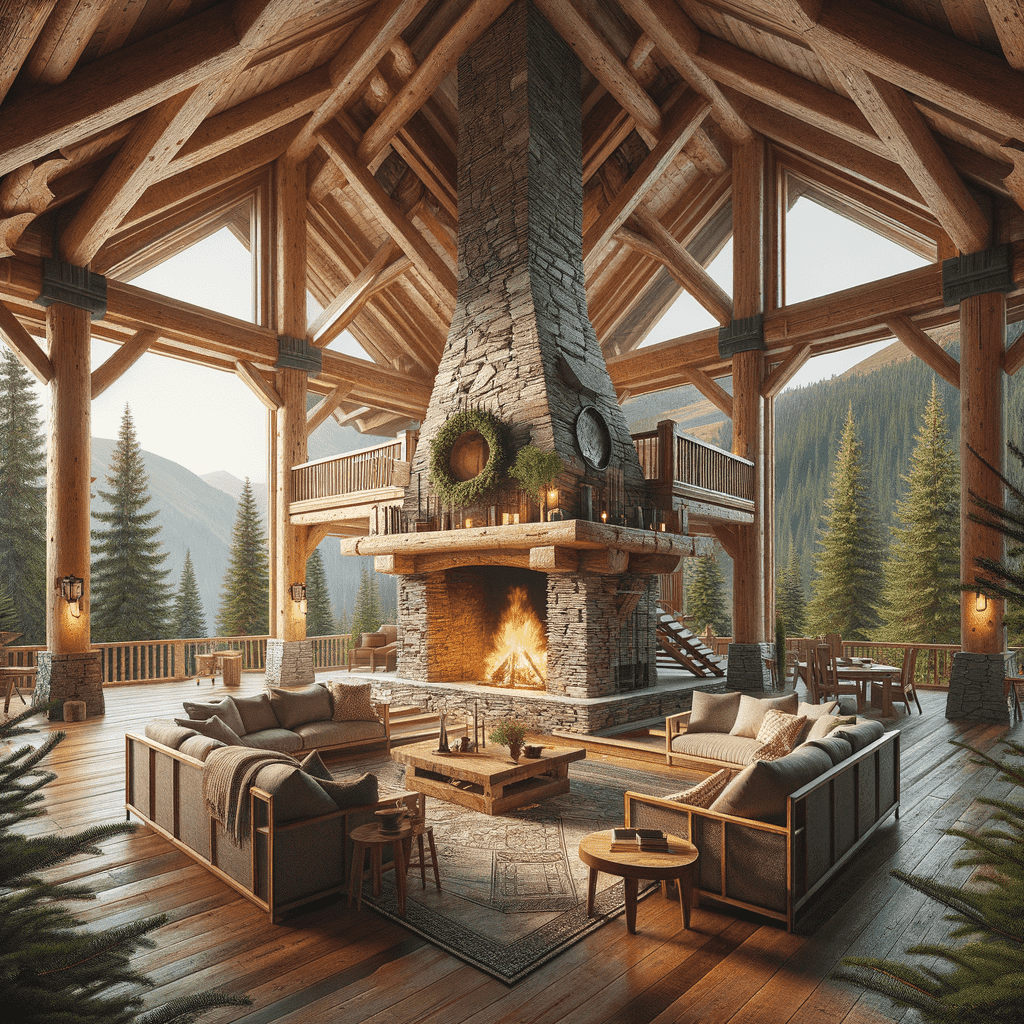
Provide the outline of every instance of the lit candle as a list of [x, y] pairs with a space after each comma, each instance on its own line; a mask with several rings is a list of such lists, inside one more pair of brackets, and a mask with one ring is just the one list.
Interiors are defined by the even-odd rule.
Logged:
[[607, 523], [608, 515], [607, 510], [601, 512], [601, 519], [602, 523]]

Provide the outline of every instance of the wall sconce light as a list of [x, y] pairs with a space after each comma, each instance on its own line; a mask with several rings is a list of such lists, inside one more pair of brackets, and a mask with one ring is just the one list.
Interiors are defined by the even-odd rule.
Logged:
[[980, 613], [986, 611], [988, 606], [988, 598], [984, 593], [978, 592], [976, 595], [976, 611]]
[[81, 611], [80, 603], [84, 593], [84, 580], [74, 575], [68, 575], [60, 579], [60, 590], [61, 596], [68, 604], [71, 615], [76, 618], [80, 617]]
[[293, 583], [290, 588], [292, 600], [299, 606], [299, 610], [302, 615], [307, 615], [307, 606], [306, 587], [305, 583]]

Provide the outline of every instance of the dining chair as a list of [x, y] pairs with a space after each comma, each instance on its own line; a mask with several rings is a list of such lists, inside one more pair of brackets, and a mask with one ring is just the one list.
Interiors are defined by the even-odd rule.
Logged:
[[844, 653], [843, 641], [840, 633], [834, 632], [825, 634], [824, 641], [831, 649], [834, 657], [837, 661], [843, 657]]
[[856, 681], [842, 682], [838, 675], [835, 655], [832, 648], [828, 643], [816, 645], [815, 652], [815, 662], [817, 669], [817, 676], [818, 696], [826, 701], [840, 699], [841, 695], [855, 695], [859, 708], [863, 701], [862, 684]]
[[924, 714], [918, 698], [913, 683], [918, 652], [917, 648], [905, 647], [900, 680], [900, 691], [892, 693], [892, 701], [903, 701], [908, 714], [910, 713], [910, 702], [913, 701], [917, 706], [919, 713]]

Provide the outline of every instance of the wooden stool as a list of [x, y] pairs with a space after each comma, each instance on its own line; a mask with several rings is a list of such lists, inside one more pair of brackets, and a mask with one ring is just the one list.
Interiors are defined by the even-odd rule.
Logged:
[[[439, 870], [432, 826], [425, 824], [422, 820], [412, 819], [413, 832], [409, 842], [410, 846], [410, 853], [407, 857], [406, 872], [411, 868], [419, 867], [420, 871], [422, 888], [426, 889], [426, 868], [428, 864], [432, 867], [437, 890], [441, 892], [441, 885], [439, 875]], [[412, 860], [411, 849], [413, 839], [417, 840], [418, 858]], [[429, 862], [426, 858], [424, 844], [424, 835], [427, 839], [429, 850]]]
[[[380, 896], [383, 871], [394, 869], [399, 914], [405, 916], [406, 894], [406, 868], [404, 848], [406, 841], [411, 841], [413, 834], [412, 825], [407, 819], [397, 833], [382, 833], [379, 825], [375, 823], [358, 826], [349, 833], [353, 844], [352, 867], [349, 885], [347, 905], [351, 907], [354, 896], [357, 910], [361, 908], [361, 896], [365, 854], [369, 851], [371, 859], [371, 873], [374, 896]], [[389, 844], [393, 849], [393, 863], [385, 868], [382, 863], [382, 849]]]

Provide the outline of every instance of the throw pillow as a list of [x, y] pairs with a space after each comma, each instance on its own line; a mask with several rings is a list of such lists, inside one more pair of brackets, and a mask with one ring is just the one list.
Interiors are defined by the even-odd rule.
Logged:
[[323, 781], [331, 781], [333, 777], [325, 765], [318, 751], [312, 750], [300, 763], [303, 771], [317, 779]]
[[355, 721], [376, 721], [378, 716], [371, 699], [371, 683], [352, 684], [330, 681], [328, 685], [333, 707], [333, 720], [338, 722]]
[[697, 690], [693, 692], [692, 709], [686, 732], [691, 733], [728, 733], [736, 718], [740, 702], [741, 693], [712, 694]]
[[769, 710], [765, 715], [755, 739], [763, 745], [754, 752], [754, 759], [775, 760], [791, 752], [806, 723], [806, 717], [788, 714], [775, 710]]
[[280, 727], [271, 705], [269, 693], [261, 692], [254, 695], [245, 697], [233, 696], [229, 698], [234, 704], [241, 718], [245, 734], [255, 733]]
[[195, 721], [207, 720], [215, 716], [219, 717], [237, 735], [242, 736], [247, 731], [237, 708], [231, 697], [226, 697], [219, 701], [213, 702], [183, 702], [183, 706], [189, 719]]
[[666, 799], [702, 808], [708, 808], [730, 781], [733, 774], [729, 769], [721, 769], [689, 789], [667, 796]]
[[797, 694], [794, 692], [780, 697], [762, 699], [742, 694], [736, 719], [729, 731], [730, 735], [756, 738], [761, 724], [767, 712], [774, 709], [791, 715], [796, 713], [798, 704]]
[[211, 718], [200, 721], [187, 719], [183, 720], [175, 720], [178, 725], [192, 729], [203, 736], [218, 740], [227, 745], [245, 746], [245, 745], [237, 733], [219, 717], [215, 715]]
[[832, 730], [841, 725], [852, 725], [856, 723], [856, 716], [843, 717], [832, 715], [822, 715], [815, 720], [807, 734], [807, 740], [823, 738], [833, 731]]
[[375, 804], [379, 799], [377, 777], [370, 772], [358, 777], [349, 777], [330, 781], [318, 780], [320, 785], [340, 809]]
[[805, 702], [799, 703], [796, 713], [805, 716], [807, 721], [801, 734], [798, 738], [797, 745], [809, 739], [809, 732], [815, 720], [823, 715], [834, 714], [838, 711], [839, 702], [834, 700], [821, 704], [813, 704]]
[[270, 701], [276, 718], [281, 728], [289, 730], [309, 722], [331, 720], [332, 711], [330, 694], [326, 687], [318, 683], [293, 689], [270, 687]]

